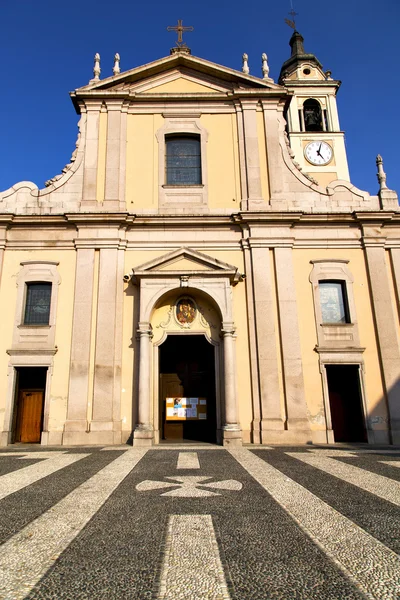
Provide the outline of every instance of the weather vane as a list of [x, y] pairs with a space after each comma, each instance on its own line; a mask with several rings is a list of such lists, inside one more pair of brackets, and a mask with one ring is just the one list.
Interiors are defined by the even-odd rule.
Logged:
[[294, 11], [293, 4], [292, 0], [290, 1], [291, 9], [288, 14], [293, 18], [291, 19], [289, 19], [285, 18], [285, 23], [294, 30], [296, 30], [296, 28], [295, 17], [299, 14]]
[[189, 26], [183, 26], [182, 24], [182, 20], [178, 20], [178, 25], [176, 26], [168, 26], [167, 29], [169, 31], [176, 31], [178, 34], [177, 46], [180, 47], [185, 47], [186, 45], [183, 41], [183, 32], [189, 31], [193, 31], [195, 27]]

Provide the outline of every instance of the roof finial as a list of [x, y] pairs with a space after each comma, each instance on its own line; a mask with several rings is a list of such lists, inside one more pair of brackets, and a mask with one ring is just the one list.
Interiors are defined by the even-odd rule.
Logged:
[[101, 68], [100, 67], [100, 54], [96, 53], [94, 57], [94, 66], [93, 71], [94, 75], [93, 79], [90, 80], [90, 83], [94, 83], [99, 81], [100, 79]]
[[113, 72], [114, 76], [120, 74], [120, 57], [119, 53], [116, 53], [114, 57], [114, 63]]
[[248, 56], [245, 52], [242, 56], [242, 63], [243, 61], [242, 69], [243, 73], [247, 75], [251, 72], [250, 71], [248, 64]]
[[380, 190], [387, 189], [388, 189], [387, 185], [386, 184], [386, 174], [383, 169], [383, 161], [382, 156], [378, 154], [376, 158], [376, 163], [378, 170], [377, 176], [380, 187]]
[[262, 65], [263, 79], [268, 81], [272, 81], [274, 80], [269, 77], [269, 73], [268, 58], [266, 54], [267, 53], [263, 53], [261, 59], [262, 57]]

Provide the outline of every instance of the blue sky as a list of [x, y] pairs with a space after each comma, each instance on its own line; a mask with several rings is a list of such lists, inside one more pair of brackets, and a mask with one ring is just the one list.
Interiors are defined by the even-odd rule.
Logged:
[[[175, 25], [179, 18], [196, 29], [185, 37], [194, 55], [240, 70], [242, 52], [248, 53], [251, 75], [261, 76], [261, 53], [267, 52], [272, 77], [277, 79], [282, 64], [290, 55], [289, 40], [291, 31], [283, 21], [290, 9], [290, 0], [273, 1], [259, 0], [223, 2], [219, 0], [177, 0], [144, 2], [122, 0], [113, 3], [96, 0], [61, 2], [54, 0], [2, 0], [0, 14], [3, 27], [0, 39], [0, 62], [3, 85], [0, 100], [0, 129], [2, 137], [0, 191], [19, 181], [28, 180], [42, 187], [45, 181], [60, 172], [69, 159], [75, 145], [77, 117], [67, 92], [87, 83], [92, 76], [94, 52], [101, 53], [102, 78], [111, 75], [115, 51], [120, 53], [122, 71], [150, 62], [168, 54], [176, 39], [175, 34], [166, 31], [167, 25]], [[297, 28], [305, 38], [305, 51], [314, 53], [334, 78], [342, 81], [338, 102], [341, 127], [345, 132], [351, 179], [354, 185], [375, 194], [377, 190], [375, 158], [378, 152], [383, 156], [388, 186], [400, 192], [399, 146], [400, 132], [400, 79], [397, 75], [399, 54], [398, 37], [400, 6], [399, 0], [382, 0], [378, 3], [355, 0], [333, 0], [328, 8], [327, 3], [314, 0], [293, 0], [297, 16]]]

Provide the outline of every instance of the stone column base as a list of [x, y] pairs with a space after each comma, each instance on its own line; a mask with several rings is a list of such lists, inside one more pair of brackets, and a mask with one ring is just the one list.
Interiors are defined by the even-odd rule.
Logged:
[[235, 424], [225, 425], [222, 429], [223, 446], [242, 446], [242, 434], [241, 430], [239, 426]]
[[153, 445], [154, 441], [154, 432], [153, 428], [149, 425], [137, 425], [133, 433], [133, 447], [148, 447]]
[[11, 444], [11, 432], [7, 431], [3, 431], [1, 432], [0, 433], [0, 447], [5, 447]]

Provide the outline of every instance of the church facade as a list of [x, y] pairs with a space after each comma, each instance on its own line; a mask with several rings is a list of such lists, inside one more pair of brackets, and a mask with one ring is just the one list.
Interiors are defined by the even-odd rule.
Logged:
[[99, 56], [95, 59], [94, 79], [70, 95], [80, 119], [78, 140], [69, 164], [41, 190], [31, 182], [21, 182], [0, 194], [0, 431], [1, 445], [35, 441], [47, 445], [116, 444], [131, 442], [138, 446], [185, 440], [231, 445], [242, 444], [364, 442], [372, 444], [400, 443], [400, 381], [399, 301], [400, 291], [400, 215], [397, 194], [387, 187], [381, 157], [377, 158], [379, 191], [374, 197], [350, 183], [343, 131], [341, 132], [335, 98], [340, 85], [313, 55], [305, 52], [301, 35], [295, 31], [290, 41], [291, 56], [284, 64], [277, 84], [270, 78], [266, 55], [262, 57], [262, 78], [250, 75], [245, 54], [241, 72], [192, 56], [186, 45], [171, 49], [171, 55], [121, 74], [117, 54], [112, 77], [100, 79]]

